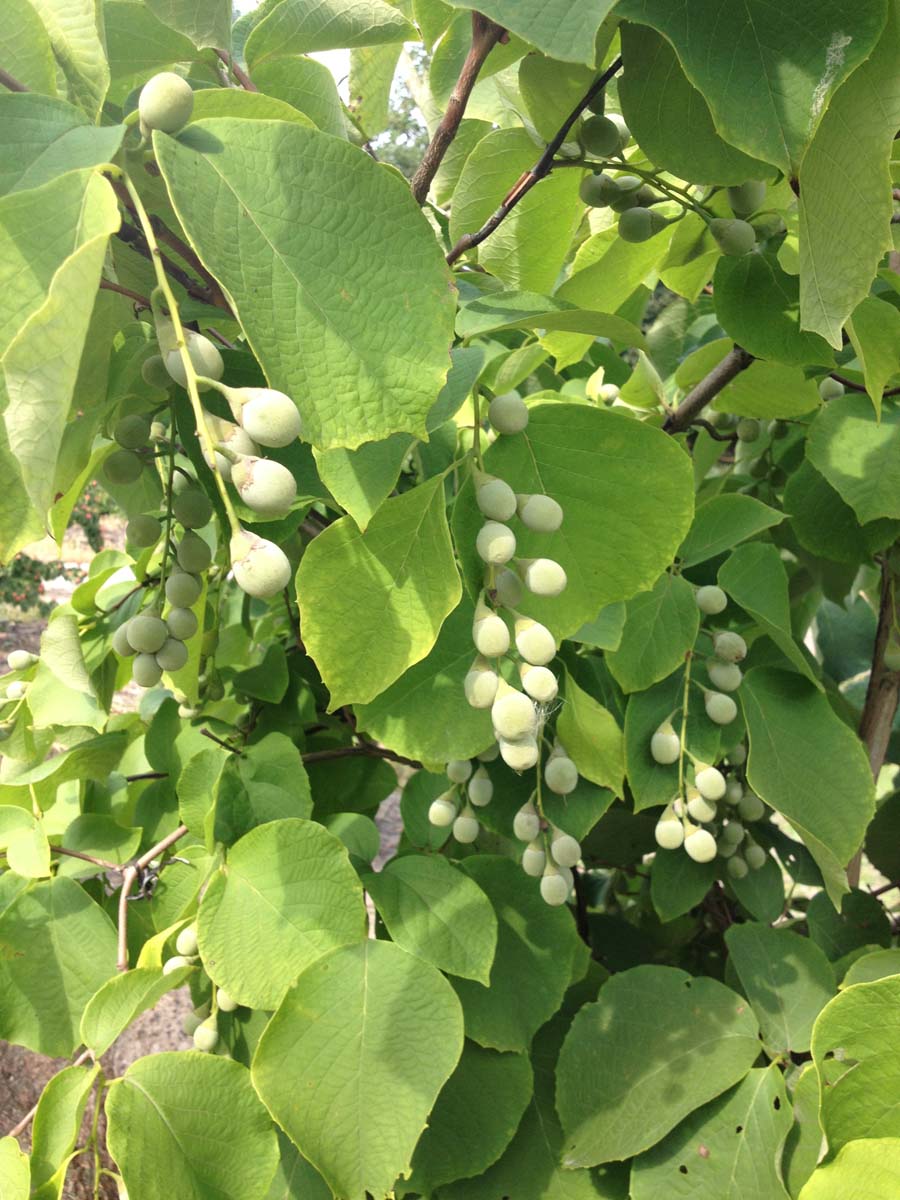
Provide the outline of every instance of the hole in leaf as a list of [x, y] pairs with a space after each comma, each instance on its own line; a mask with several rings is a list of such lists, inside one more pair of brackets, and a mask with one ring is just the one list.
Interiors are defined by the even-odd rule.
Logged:
[[688, 1169], [686, 1165], [683, 1164], [679, 1166], [679, 1172], [684, 1175], [688, 1174]]
[[776, 1111], [780, 1110], [781, 1102], [779, 1097], [775, 1097], [773, 1102], [773, 1106]]
[[739, 1124], [740, 1125], [737, 1125], [735, 1129], [735, 1133], [739, 1135], [743, 1132], [743, 1126]]

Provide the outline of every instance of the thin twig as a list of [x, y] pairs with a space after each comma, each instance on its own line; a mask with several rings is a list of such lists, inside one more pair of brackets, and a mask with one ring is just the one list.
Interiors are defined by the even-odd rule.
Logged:
[[168, 778], [168, 772], [152, 771], [124, 776], [126, 782], [133, 782], [145, 780], [155, 780]]
[[[36, 1113], [38, 1105], [36, 1103], [15, 1126], [10, 1129], [7, 1135], [11, 1137], [18, 1137], [28, 1126]], [[90, 1049], [86, 1049], [69, 1065], [76, 1066], [80, 1066], [85, 1062], [94, 1058], [93, 1053]]]
[[230, 313], [231, 308], [216, 278], [207, 269], [191, 246], [171, 230], [160, 217], [154, 215], [150, 218], [156, 237], [176, 253], [204, 280], [210, 303]]
[[[212, 302], [208, 290], [165, 255], [160, 254], [160, 260], [163, 264], [167, 275], [183, 286], [190, 296], [205, 302]], [[134, 226], [127, 222], [123, 222], [115, 236], [149, 261], [153, 262], [153, 256], [147, 245], [142, 233]]]
[[411, 191], [416, 202], [421, 205], [425, 202], [430, 186], [445, 155], [457, 132], [479, 72], [489, 54], [499, 40], [506, 36], [504, 29], [478, 12], [472, 12], [472, 42], [448, 102], [446, 110], [411, 181]]
[[215, 53], [224, 65], [229, 68], [243, 89], [252, 92], [259, 92], [257, 87], [230, 54], [223, 50], [219, 49], [215, 49]]
[[694, 422], [702, 410], [721, 390], [754, 361], [753, 356], [741, 347], [736, 346], [686, 395], [677, 408], [665, 421], [663, 428], [666, 432], [673, 433], [683, 431]]
[[241, 751], [216, 735], [206, 728], [200, 730], [201, 735], [206, 737], [226, 750], [237, 755], [241, 755]]
[[11, 91], [16, 92], [23, 93], [29, 90], [26, 86], [2, 68], [0, 68], [0, 83]]
[[55, 853], [85, 861], [106, 870], [121, 871], [123, 868], [123, 864], [113, 862], [60, 846], [51, 846], [51, 850]]
[[127, 926], [128, 898], [136, 879], [151, 862], [162, 854], [188, 832], [187, 826], [182, 825], [162, 839], [142, 856], [124, 869], [118, 909], [118, 949], [117, 970], [128, 971]]
[[478, 231], [462, 235], [445, 259], [452, 266], [462, 255], [482, 242], [495, 230], [519, 201], [543, 178], [552, 173], [554, 156], [563, 144], [570, 129], [586, 106], [599, 95], [622, 66], [622, 59], [618, 56], [607, 70], [600, 75], [569, 115], [534, 166], [520, 177], [507, 194], [496, 211]]
[[99, 286], [101, 290], [108, 290], [120, 294], [133, 300], [135, 304], [145, 309], [150, 309], [151, 306], [148, 298], [132, 290], [104, 278], [101, 278]]
[[332, 749], [308, 752], [302, 755], [304, 765], [317, 762], [349, 757], [373, 757], [391, 761], [418, 769], [422, 767], [422, 763], [418, 761], [396, 753], [386, 748], [378, 746], [373, 743], [364, 742], [350, 746], [336, 747]]
[[[841, 383], [846, 388], [852, 391], [865, 394], [867, 393], [867, 388], [838, 373], [831, 372], [830, 377]], [[882, 391], [882, 397], [890, 397], [900, 394], [900, 386]]]
[[711, 438], [717, 441], [730, 443], [737, 440], [737, 436], [736, 432], [729, 434], [723, 434], [718, 432], [710, 422], [702, 418], [694, 418], [690, 424], [691, 428], [695, 427], [699, 427], [705, 430]]

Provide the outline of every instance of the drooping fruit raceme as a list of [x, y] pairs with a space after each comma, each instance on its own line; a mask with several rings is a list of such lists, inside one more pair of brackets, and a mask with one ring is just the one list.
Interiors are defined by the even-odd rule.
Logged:
[[737, 706], [732, 697], [718, 692], [706, 691], [704, 697], [704, 703], [707, 715], [715, 724], [724, 725], [731, 723], [737, 717]]
[[516, 553], [516, 536], [508, 526], [489, 519], [481, 528], [476, 538], [476, 549], [480, 558], [486, 563], [496, 565], [501, 565], [510, 561]]
[[593, 207], [608, 207], [612, 201], [618, 196], [619, 192], [615, 179], [605, 173], [600, 172], [585, 176], [580, 185], [579, 192], [581, 200], [587, 205]]
[[711, 683], [722, 692], [731, 692], [737, 690], [743, 679], [741, 668], [735, 663], [727, 663], [712, 659], [707, 665], [707, 673]]
[[190, 957], [181, 954], [177, 954], [166, 959], [162, 965], [162, 971], [163, 975], [167, 975], [183, 967], [193, 965]]
[[527, 663], [519, 663], [519, 670], [520, 679], [524, 690], [533, 700], [545, 704], [551, 703], [556, 697], [558, 693], [558, 682], [554, 674], [545, 666], [534, 666]]
[[508, 741], [515, 741], [519, 739], [533, 737], [537, 729], [538, 717], [533, 700], [510, 686], [500, 677], [496, 697], [491, 708], [491, 716], [496, 735]]
[[185, 529], [203, 528], [212, 519], [213, 507], [206, 493], [197, 487], [189, 487], [174, 495], [172, 503], [172, 511], [174, 516]]
[[115, 653], [121, 657], [132, 657], [136, 652], [128, 640], [127, 633], [127, 624], [119, 626], [114, 632], [112, 639], [112, 647]]
[[183, 608], [175, 607], [168, 612], [165, 619], [171, 637], [181, 642], [186, 641], [195, 635], [198, 629], [198, 618], [190, 608]]
[[518, 840], [530, 843], [540, 834], [540, 817], [533, 803], [529, 799], [515, 814], [513, 825], [514, 835]]
[[283, 516], [288, 512], [297, 495], [296, 481], [289, 469], [277, 462], [259, 457], [241, 456], [231, 467], [231, 480], [243, 502], [250, 508], [264, 516]]
[[744, 794], [744, 790], [743, 786], [739, 780], [733, 778], [728, 780], [726, 787], [725, 802], [732, 806], [737, 806], [743, 798]]
[[570, 868], [574, 867], [581, 859], [582, 852], [580, 844], [574, 837], [555, 828], [551, 836], [551, 854], [554, 861], [557, 865]]
[[243, 429], [230, 422], [207, 415], [206, 420], [217, 447], [212, 456], [204, 449], [204, 457], [210, 467], [214, 464], [224, 480], [231, 481], [232, 463], [235, 457], [239, 455], [255, 456], [258, 451], [257, 445]]
[[[467, 701], [473, 708], [480, 709], [490, 708], [493, 703], [497, 693], [499, 678], [486, 659], [479, 655], [475, 660], [466, 675], [464, 681], [464, 691]], [[507, 647], [508, 645], [508, 630], [507, 632]]]
[[723, 662], [733, 663], [741, 662], [747, 655], [747, 645], [745, 641], [739, 634], [726, 630], [717, 632], [713, 639], [713, 649], [715, 656]]
[[529, 419], [529, 411], [523, 400], [514, 391], [497, 396], [491, 401], [488, 411], [488, 418], [492, 426], [500, 435], [514, 435], [525, 429]]
[[243, 591], [256, 598], [268, 599], [284, 589], [290, 581], [292, 573], [290, 562], [282, 550], [273, 542], [243, 530], [231, 537], [230, 552], [234, 578]]
[[118, 420], [113, 430], [113, 438], [121, 447], [131, 450], [137, 450], [147, 445], [150, 438], [150, 421], [141, 414], [131, 414], [123, 417]]
[[132, 677], [135, 683], [144, 688], [150, 688], [159, 683], [162, 677], [162, 668], [158, 663], [154, 654], [144, 653], [137, 653], [133, 659], [132, 670]]
[[477, 807], [483, 807], [489, 804], [493, 796], [494, 786], [487, 772], [483, 766], [478, 766], [468, 783], [467, 794], [469, 803]]
[[724, 842], [734, 845], [738, 845], [744, 839], [745, 833], [744, 827], [739, 821], [731, 820], [724, 825], [721, 832], [721, 836]]
[[28, 684], [26, 681], [18, 680], [9, 684], [6, 691], [6, 699], [10, 701], [17, 701], [23, 698], [27, 694]]
[[481, 752], [476, 756], [479, 762], [484, 763], [488, 763], [496, 761], [499, 756], [499, 748], [496, 742], [493, 742], [487, 749]]
[[554, 907], [563, 905], [567, 901], [571, 886], [570, 880], [563, 868], [548, 859], [545, 866], [540, 885], [541, 895], [546, 904]]
[[[218, 349], [212, 341], [204, 335], [189, 329], [184, 329], [185, 346], [195, 375], [214, 381], [220, 380], [224, 372], [224, 362]], [[187, 389], [187, 377], [180, 349], [176, 347], [166, 351], [163, 356], [165, 367], [172, 379], [182, 387]], [[198, 383], [198, 391], [206, 391], [212, 385], [208, 382]]]
[[524, 849], [522, 857], [522, 868], [527, 875], [534, 877], [542, 876], [546, 863], [546, 854], [540, 839], [535, 839]]
[[497, 573], [494, 588], [498, 602], [503, 606], [510, 609], [514, 609], [520, 604], [524, 594], [522, 582], [518, 575], [512, 570], [507, 567]]
[[132, 617], [125, 627], [128, 641], [131, 647], [135, 652], [143, 654], [154, 654], [161, 649], [169, 634], [166, 624], [157, 613], [148, 610]]
[[615, 178], [616, 194], [610, 201], [610, 206], [614, 212], [621, 213], [640, 204], [639, 194], [644, 182], [639, 177], [632, 175], [622, 175]]
[[291, 398], [283, 392], [271, 388], [249, 387], [239, 388], [221, 387], [221, 391], [227, 399], [234, 418], [254, 442], [261, 446], [272, 448], [286, 447], [302, 436], [303, 424], [299, 411]]
[[711, 862], [715, 857], [717, 852], [716, 841], [708, 830], [691, 826], [684, 839], [684, 849], [690, 858], [699, 863]]
[[650, 752], [654, 761], [662, 765], [669, 765], [678, 761], [681, 753], [681, 741], [670, 721], [667, 720], [661, 724], [651, 737]]
[[144, 382], [149, 386], [159, 390], [167, 390], [172, 381], [170, 376], [165, 367], [162, 355], [155, 354], [145, 359], [141, 367], [141, 375]]
[[458, 810], [455, 788], [451, 788], [435, 799], [431, 804], [428, 811], [429, 822], [436, 827], [445, 828], [450, 826], [456, 818]]
[[556, 500], [549, 496], [541, 494], [519, 494], [516, 498], [516, 510], [520, 519], [526, 527], [536, 532], [549, 533], [556, 532], [562, 525], [564, 514], [563, 509]]
[[700, 611], [708, 615], [716, 615], [722, 612], [727, 606], [728, 600], [725, 591], [716, 585], [706, 585], [699, 587], [695, 595], [695, 599]]
[[148, 130], [158, 130], [171, 134], [177, 133], [190, 119], [193, 109], [194, 98], [190, 84], [180, 76], [168, 71], [155, 74], [143, 87], [138, 98], [138, 110], [141, 123]]
[[746, 747], [742, 742], [729, 751], [728, 760], [731, 765], [740, 766], [746, 762], [747, 756]]
[[752, 226], [746, 221], [735, 218], [714, 218], [709, 223], [709, 229], [711, 234], [724, 254], [731, 256], [742, 256], [752, 250], [756, 244], [756, 234]]
[[484, 516], [492, 521], [507, 522], [516, 512], [516, 496], [512, 488], [503, 480], [477, 471], [475, 481], [475, 493], [477, 506]]
[[510, 640], [509, 630], [503, 619], [491, 610], [485, 602], [482, 594], [476, 606], [473, 624], [473, 641], [480, 654], [489, 659], [503, 656], [509, 650]]
[[452, 829], [455, 840], [462, 844], [471, 844], [476, 840], [480, 831], [479, 823], [471, 807], [467, 804], [460, 815], [454, 820]]
[[164, 671], [171, 672], [177, 671], [186, 665], [189, 655], [187, 647], [181, 640], [169, 637], [157, 653], [155, 657], [158, 664]]
[[554, 560], [548, 558], [520, 559], [518, 565], [527, 587], [532, 594], [547, 597], [555, 597], [561, 594], [567, 586], [567, 577], [564, 568]]
[[670, 804], [665, 809], [656, 824], [654, 834], [657, 845], [664, 849], [674, 850], [680, 848], [684, 842], [684, 827], [681, 819], [675, 812], [674, 807]]
[[556, 641], [549, 629], [542, 624], [527, 617], [517, 617], [515, 621], [515, 644], [523, 659], [532, 665], [545, 666], [555, 657], [557, 650]]

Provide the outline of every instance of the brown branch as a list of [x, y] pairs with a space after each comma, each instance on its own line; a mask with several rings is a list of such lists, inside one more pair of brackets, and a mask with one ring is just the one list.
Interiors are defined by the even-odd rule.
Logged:
[[[160, 259], [165, 269], [167, 275], [185, 288], [189, 295], [202, 301], [212, 303], [208, 289], [200, 284], [165, 255], [160, 254]], [[140, 231], [128, 222], [123, 222], [115, 236], [149, 261], [153, 260], [153, 256]]]
[[131, 782], [147, 780], [155, 780], [168, 778], [168, 772], [152, 771], [124, 776], [126, 782]]
[[259, 92], [257, 87], [230, 54], [220, 49], [215, 49], [215, 53], [220, 60], [232, 73], [243, 89], [252, 92]]
[[109, 290], [127, 297], [133, 300], [135, 304], [146, 309], [151, 309], [150, 299], [127, 288], [106, 279], [101, 278], [99, 286], [103, 290]]
[[117, 970], [128, 971], [127, 927], [128, 899], [137, 878], [154, 859], [162, 854], [188, 832], [187, 826], [182, 825], [162, 839], [142, 856], [124, 869], [118, 909], [118, 949]]
[[113, 862], [89, 855], [85, 853], [58, 846], [51, 846], [51, 851], [65, 856], [79, 859], [97, 866], [105, 870], [121, 871], [123, 868], [123, 864]]
[[707, 404], [730, 382], [753, 362], [753, 356], [739, 346], [735, 347], [687, 394], [677, 408], [673, 411], [662, 426], [665, 431], [671, 433], [681, 432], [693, 423]]
[[[852, 391], [865, 394], [867, 393], [867, 388], [835, 372], [831, 372], [830, 377], [841, 383], [846, 388]], [[900, 394], [900, 387], [895, 387], [882, 392], [882, 397], [890, 397]]]
[[174, 251], [204, 280], [210, 303], [230, 313], [231, 308], [217, 280], [204, 265], [192, 247], [171, 230], [159, 216], [151, 216], [151, 224], [158, 239]]
[[444, 157], [457, 132], [471, 93], [484, 62], [498, 41], [507, 36], [504, 29], [478, 12], [472, 12], [472, 42], [448, 102], [446, 110], [411, 181], [411, 190], [414, 198], [419, 205], [424, 204], [431, 184]]
[[418, 769], [422, 767], [422, 763], [371, 743], [366, 742], [349, 746], [336, 747], [332, 749], [308, 752], [302, 755], [302, 760], [305, 765], [312, 763], [348, 757], [372, 757], [391, 761]]
[[691, 428], [698, 427], [704, 429], [713, 440], [730, 443], [737, 441], [737, 433], [725, 434], [719, 433], [709, 421], [699, 417], [690, 422]]
[[607, 70], [598, 77], [584, 96], [568, 116], [535, 165], [523, 174], [506, 195], [497, 210], [479, 230], [462, 235], [446, 257], [447, 265], [453, 265], [462, 255], [482, 242], [497, 228], [519, 201], [543, 178], [550, 174], [554, 166], [553, 158], [565, 141], [567, 134], [586, 106], [602, 92], [606, 85], [622, 66], [622, 59], [618, 56]]
[[201, 735], [206, 737], [224, 749], [239, 756], [243, 753], [238, 749], [216, 735], [206, 728], [200, 730]]
[[29, 90], [27, 87], [0, 66], [0, 83], [8, 89], [13, 92], [23, 93]]

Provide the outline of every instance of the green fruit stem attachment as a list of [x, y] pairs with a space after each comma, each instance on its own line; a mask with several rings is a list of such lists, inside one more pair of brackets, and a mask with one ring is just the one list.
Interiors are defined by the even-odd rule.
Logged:
[[473, 389], [472, 397], [473, 411], [473, 453], [475, 462], [479, 470], [484, 471], [484, 467], [481, 449], [481, 436], [482, 428], [481, 423], [480, 400], [480, 394], [478, 386]]
[[[159, 590], [160, 598], [164, 595], [165, 585], [168, 575], [168, 565], [171, 549], [174, 493], [173, 484], [176, 466], [175, 461], [175, 439], [172, 435], [169, 440], [168, 459], [165, 468], [159, 467], [160, 476], [165, 490], [166, 502], [165, 527], [162, 558], [160, 567]], [[174, 418], [174, 407], [170, 406], [169, 413], [170, 429], [174, 432], [175, 425]]]
[[682, 703], [682, 711], [680, 735], [680, 751], [678, 765], [678, 773], [679, 777], [678, 786], [679, 795], [684, 801], [685, 795], [684, 764], [686, 745], [687, 727], [693, 653], [690, 649], [685, 655], [685, 673]]
[[597, 161], [585, 160], [580, 165], [594, 169], [598, 167], [603, 169], [624, 170], [639, 177], [665, 194], [667, 198], [686, 208], [691, 209], [708, 221], [709, 217], [702, 205], [686, 190], [666, 180], [661, 179], [657, 173], [636, 166], [630, 161], [621, 157]]
[[241, 528], [233, 503], [216, 464], [214, 449], [216, 443], [209, 429], [199, 395], [197, 376], [187, 348], [184, 330], [176, 300], [163, 267], [161, 255], [151, 222], [138, 192], [128, 174], [119, 168], [109, 168], [116, 172], [123, 181], [133, 205], [147, 243], [157, 280], [157, 286], [150, 298], [157, 317], [156, 306], [161, 296], [164, 300], [174, 332], [176, 344], [186, 376], [187, 388], [199, 435], [210, 462], [210, 466], [228, 518], [232, 535], [240, 534]]

